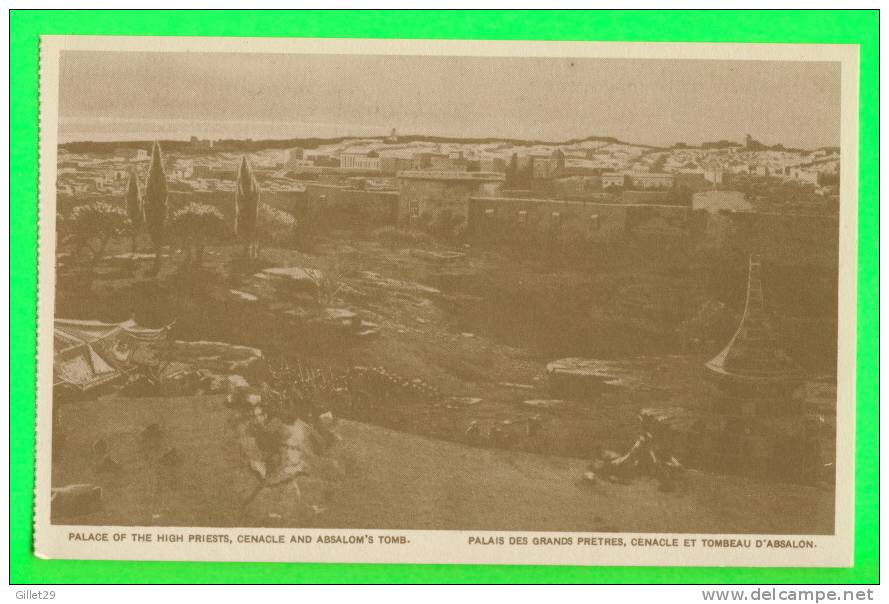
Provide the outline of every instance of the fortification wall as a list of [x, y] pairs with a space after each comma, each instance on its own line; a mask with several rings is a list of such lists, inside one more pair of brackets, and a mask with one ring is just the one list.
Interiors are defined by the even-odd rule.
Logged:
[[447, 211], [468, 221], [470, 200], [474, 196], [493, 195], [498, 192], [501, 183], [497, 181], [487, 182], [454, 179], [449, 180], [398, 178], [398, 222], [407, 223], [413, 218], [424, 216], [433, 221], [440, 213]]
[[575, 241], [605, 242], [621, 238], [644, 225], [654, 222], [683, 230], [686, 226], [688, 212], [686, 208], [673, 206], [647, 205], [643, 206], [618, 203], [605, 203], [581, 201], [514, 198], [485, 198], [477, 197], [471, 199], [469, 229], [472, 236], [477, 240], [513, 239], [518, 240], [532, 236], [547, 235], [555, 239]]
[[826, 267], [836, 267], [838, 263], [839, 226], [837, 217], [828, 215], [812, 215], [745, 212], [703, 213], [705, 225], [697, 241], [699, 249], [719, 251], [720, 253], [747, 256], [753, 253], [760, 254], [765, 261], [789, 266], [808, 264]]
[[[631, 239], [641, 244], [648, 240], [686, 239], [696, 253], [707, 255], [745, 257], [752, 253], [760, 254], [764, 261], [788, 266], [811, 265], [834, 269], [838, 264], [839, 223], [835, 216], [741, 212], [721, 212], [693, 211], [681, 206], [504, 197], [470, 196], [479, 190], [476, 185], [463, 187], [428, 185], [426, 181], [411, 181], [403, 191], [366, 191], [317, 183], [307, 183], [305, 191], [265, 191], [260, 195], [263, 203], [294, 214], [300, 220], [313, 221], [319, 226], [343, 226], [371, 228], [395, 223], [410, 216], [410, 199], [420, 200], [420, 209], [436, 213], [449, 208], [456, 215], [467, 216], [467, 235], [477, 242], [549, 240], [603, 242]], [[218, 207], [230, 224], [234, 215], [234, 191], [181, 192], [172, 190], [168, 195], [171, 212], [193, 201]], [[101, 201], [124, 207], [124, 196], [102, 195], [72, 197], [59, 195], [57, 208], [66, 215], [73, 206]]]
[[370, 191], [348, 188], [341, 186], [318, 183], [306, 183], [306, 191], [298, 194], [288, 210], [294, 213], [298, 219], [313, 220], [331, 226], [351, 226], [371, 228], [395, 223], [398, 209], [398, 193], [391, 191]]

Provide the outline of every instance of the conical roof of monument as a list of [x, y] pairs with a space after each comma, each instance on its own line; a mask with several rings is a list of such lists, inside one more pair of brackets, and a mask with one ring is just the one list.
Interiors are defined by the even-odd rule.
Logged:
[[745, 310], [738, 328], [726, 347], [706, 364], [706, 368], [715, 377], [738, 383], [763, 384], [774, 384], [798, 382], [801, 377], [801, 370], [790, 358], [780, 345], [765, 309], [761, 278], [761, 266], [760, 257], [753, 255], [749, 261], [747, 296]]

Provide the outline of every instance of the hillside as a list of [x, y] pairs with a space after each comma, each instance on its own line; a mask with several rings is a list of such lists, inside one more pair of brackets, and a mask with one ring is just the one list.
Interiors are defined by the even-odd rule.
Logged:
[[[64, 406], [60, 420], [65, 439], [53, 468], [53, 487], [84, 482], [103, 486], [103, 509], [90, 515], [54, 519], [58, 522], [98, 525], [215, 526], [302, 526], [356, 528], [632, 532], [683, 532], [823, 534], [832, 532], [833, 504], [831, 493], [814, 488], [692, 472], [674, 493], [661, 492], [654, 481], [642, 478], [628, 484], [583, 481], [586, 460], [505, 450], [479, 449], [350, 421], [336, 422], [337, 443], [323, 455], [308, 461], [306, 474], [291, 482], [257, 491], [258, 481], [238, 443], [244, 431], [240, 415], [223, 407], [221, 395], [196, 397], [139, 399], [108, 398]], [[94, 443], [104, 438], [110, 455], [121, 465], [118, 471], [98, 471]], [[148, 446], [140, 434], [151, 422], [161, 425], [162, 441]], [[158, 462], [162, 452], [175, 447], [182, 461], [174, 468]]]

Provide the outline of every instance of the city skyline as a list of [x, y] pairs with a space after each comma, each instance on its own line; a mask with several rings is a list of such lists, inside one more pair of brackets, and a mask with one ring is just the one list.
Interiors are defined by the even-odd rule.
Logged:
[[[612, 137], [627, 143], [661, 147], [683, 142], [692, 145], [723, 139], [741, 142], [748, 133], [765, 144], [810, 149], [839, 145], [840, 64], [807, 62], [458, 57], [228, 54], [67, 51], [61, 54], [59, 139], [63, 142], [202, 137], [263, 139], [381, 137], [394, 127], [401, 133], [421, 136], [461, 138], [494, 138], [556, 142], [593, 137]], [[188, 81], [188, 86], [169, 86], [170, 81]], [[634, 102], [614, 103], [613, 98], [629, 98]]]

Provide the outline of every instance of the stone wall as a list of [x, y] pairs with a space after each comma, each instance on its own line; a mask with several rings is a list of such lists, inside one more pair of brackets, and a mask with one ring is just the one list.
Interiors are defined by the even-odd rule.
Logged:
[[417, 218], [424, 217], [431, 221], [443, 212], [448, 211], [453, 215], [468, 221], [470, 212], [470, 199], [475, 196], [495, 195], [499, 192], [501, 181], [480, 181], [469, 179], [457, 179], [445, 180], [410, 178], [398, 178], [399, 195], [397, 219], [399, 223], [406, 224]]
[[[756, 252], [767, 262], [789, 266], [810, 265], [831, 268], [838, 265], [839, 222], [835, 216], [744, 212], [721, 212], [693, 211], [681, 206], [485, 196], [486, 184], [477, 182], [410, 180], [404, 179], [400, 191], [368, 191], [318, 183], [307, 183], [305, 191], [262, 191], [261, 199], [263, 203], [293, 214], [301, 221], [313, 222], [320, 227], [354, 227], [371, 229], [386, 225], [409, 222], [412, 212], [428, 213], [432, 218], [445, 209], [466, 219], [466, 235], [478, 243], [510, 241], [518, 243], [545, 240], [603, 243], [630, 239], [642, 243], [658, 240], [687, 240], [691, 250], [699, 254], [742, 258]], [[191, 202], [204, 203], [218, 208], [230, 224], [234, 218], [234, 191], [190, 192], [171, 191], [168, 196], [171, 212]], [[99, 201], [125, 206], [123, 196], [96, 196], [79, 197], [58, 196], [58, 210], [67, 215], [73, 206]]]
[[306, 191], [297, 195], [291, 208], [281, 208], [291, 212], [299, 219], [317, 222], [326, 226], [359, 227], [375, 228], [395, 222], [398, 209], [398, 194], [393, 191], [371, 191], [347, 188], [342, 186], [317, 183], [306, 183]]
[[636, 205], [563, 200], [512, 198], [485, 198], [477, 197], [470, 200], [469, 234], [477, 241], [510, 239], [517, 240], [544, 235], [558, 240], [573, 241], [579, 240], [605, 242], [622, 238], [645, 226], [656, 225], [683, 231], [687, 225], [688, 210], [682, 207], [657, 205]]
[[764, 261], [788, 266], [803, 265], [815, 265], [825, 267], [836, 267], [838, 263], [839, 227], [837, 217], [828, 215], [786, 214], [726, 211], [711, 213], [696, 211], [701, 216], [697, 221], [701, 226], [696, 242], [699, 250], [746, 257], [753, 253], [760, 254]]

